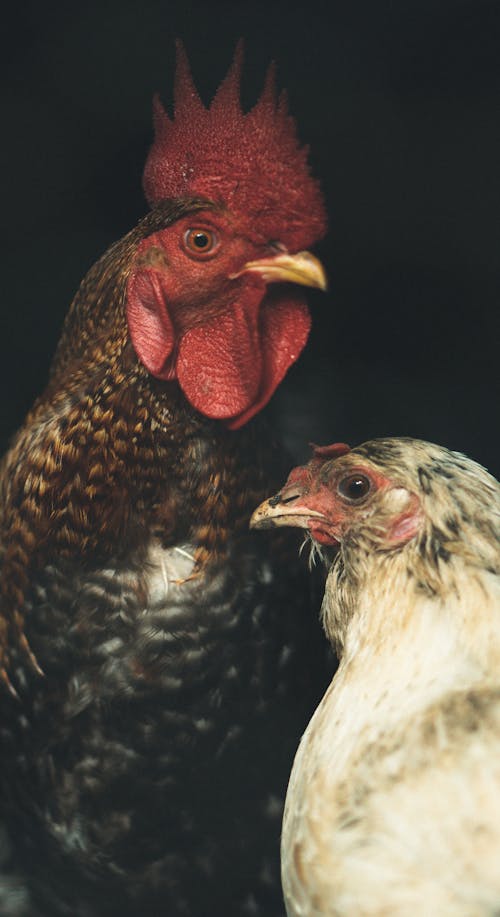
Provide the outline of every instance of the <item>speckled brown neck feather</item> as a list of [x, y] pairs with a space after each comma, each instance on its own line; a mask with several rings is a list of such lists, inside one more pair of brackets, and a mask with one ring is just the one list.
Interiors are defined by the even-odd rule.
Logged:
[[[206, 205], [206, 201], [186, 200], [159, 205], [97, 262], [83, 282], [69, 312], [53, 364], [48, 388], [35, 404], [4, 463], [2, 475], [6, 492], [3, 525], [5, 549], [1, 590], [0, 649], [4, 679], [8, 679], [8, 645], [15, 638], [27, 649], [22, 608], [31, 570], [55, 553], [63, 557], [81, 557], [84, 563], [139, 549], [147, 534], [156, 534], [164, 547], [186, 538], [197, 544], [197, 563], [223, 556], [229, 530], [233, 537], [261, 496], [265, 473], [259, 467], [260, 440], [254, 426], [238, 437], [191, 410], [175, 384], [153, 379], [139, 362], [128, 339], [124, 305], [126, 283], [138, 243], [149, 234]], [[236, 478], [239, 483], [229, 506], [227, 494]], [[257, 464], [240, 462], [247, 449]]]

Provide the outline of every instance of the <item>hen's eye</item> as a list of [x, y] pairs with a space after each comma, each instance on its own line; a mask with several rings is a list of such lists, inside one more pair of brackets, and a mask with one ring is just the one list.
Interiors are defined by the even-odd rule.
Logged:
[[340, 479], [337, 489], [340, 495], [352, 502], [360, 501], [371, 491], [371, 483], [369, 478], [362, 474], [353, 473]]
[[187, 230], [184, 235], [184, 243], [187, 250], [191, 253], [202, 255], [214, 252], [219, 244], [219, 239], [215, 232], [211, 230], [202, 228], [193, 228]]

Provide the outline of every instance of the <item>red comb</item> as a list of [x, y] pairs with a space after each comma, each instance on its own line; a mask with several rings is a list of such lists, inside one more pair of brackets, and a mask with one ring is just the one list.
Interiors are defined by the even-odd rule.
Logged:
[[320, 446], [313, 443], [309, 443], [313, 450], [314, 458], [318, 457], [322, 459], [337, 458], [350, 452], [351, 448], [347, 443], [335, 443], [324, 446]]
[[244, 218], [268, 239], [284, 242], [292, 250], [310, 245], [326, 232], [326, 216], [318, 183], [311, 177], [307, 162], [307, 148], [299, 146], [294, 120], [288, 115], [284, 93], [277, 100], [273, 64], [269, 68], [260, 99], [247, 114], [242, 111], [240, 101], [240, 80], [243, 58], [242, 42], [238, 43], [232, 64], [208, 109], [204, 106], [193, 82], [183, 43], [177, 41], [177, 59], [174, 89], [174, 118], [169, 118], [157, 96], [154, 100], [155, 139], [147, 159], [143, 180], [146, 197], [151, 206], [164, 199], [198, 195], [223, 204]]

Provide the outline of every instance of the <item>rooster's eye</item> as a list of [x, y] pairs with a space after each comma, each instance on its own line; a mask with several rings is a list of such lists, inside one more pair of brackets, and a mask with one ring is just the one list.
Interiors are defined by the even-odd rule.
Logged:
[[215, 232], [211, 230], [203, 228], [191, 228], [186, 231], [184, 235], [184, 244], [189, 253], [193, 254], [202, 255], [212, 254], [219, 247], [219, 239]]
[[371, 483], [369, 478], [363, 474], [359, 474], [354, 473], [341, 478], [338, 484], [337, 490], [340, 495], [351, 502], [355, 502], [360, 501], [367, 496], [371, 489]]

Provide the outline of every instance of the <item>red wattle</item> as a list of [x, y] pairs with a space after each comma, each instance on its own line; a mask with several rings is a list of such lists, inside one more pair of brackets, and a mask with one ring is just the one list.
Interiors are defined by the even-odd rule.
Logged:
[[228, 419], [246, 409], [258, 396], [262, 373], [262, 358], [259, 337], [259, 315], [262, 289], [246, 290], [241, 302], [234, 303], [225, 312], [187, 330], [180, 340], [176, 365], [176, 374], [180, 385], [191, 404], [206, 416], [218, 419]]
[[168, 380], [176, 378], [186, 397], [193, 407], [207, 417], [225, 421], [230, 430], [241, 427], [265, 406], [306, 343], [310, 328], [310, 315], [304, 302], [290, 290], [284, 299], [283, 287], [266, 290], [259, 284], [252, 284], [239, 291], [240, 298], [216, 316], [206, 317], [204, 321], [176, 334], [176, 325], [171, 318], [162, 274], [149, 266], [131, 273], [127, 291], [127, 316], [130, 336], [138, 357], [151, 374], [158, 378]]
[[190, 329], [181, 339], [176, 365], [178, 381], [191, 404], [207, 417], [225, 420], [230, 429], [238, 429], [263, 408], [306, 343], [311, 323], [309, 312], [304, 302], [292, 298], [284, 300], [268, 295], [259, 303], [260, 295], [257, 289], [251, 302], [246, 298], [243, 304], [234, 304], [223, 315]]
[[261, 310], [260, 325], [260, 351], [262, 355], [262, 373], [258, 398], [239, 415], [233, 418], [228, 424], [230, 429], [237, 429], [247, 422], [266, 405], [283, 379], [290, 366], [297, 360], [307, 341], [311, 325], [311, 317], [306, 303], [298, 296], [294, 299], [291, 291], [285, 300], [282, 291], [273, 291], [266, 296]]

